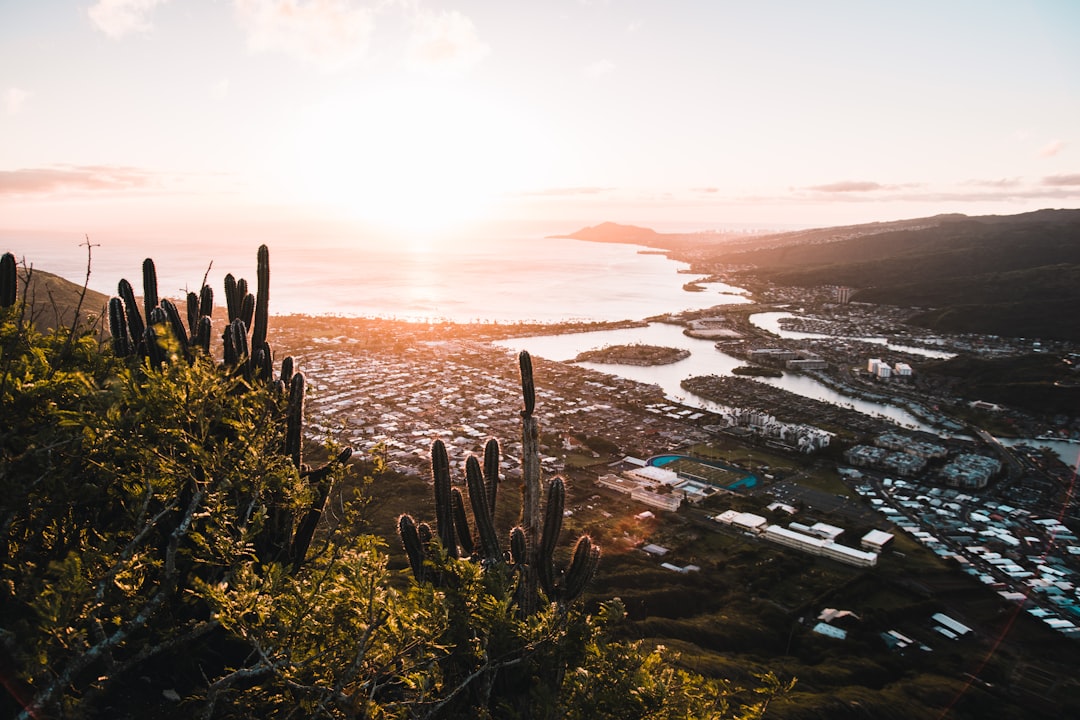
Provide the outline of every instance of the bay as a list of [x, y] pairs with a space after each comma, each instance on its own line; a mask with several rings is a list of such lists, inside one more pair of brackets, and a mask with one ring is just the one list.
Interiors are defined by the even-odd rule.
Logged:
[[[530, 236], [473, 236], [450, 243], [427, 243], [380, 237], [348, 237], [271, 244], [271, 313], [334, 315], [462, 322], [539, 322], [635, 320], [661, 314], [748, 301], [740, 289], [720, 283], [706, 283], [704, 292], [686, 292], [682, 285], [696, 277], [680, 272], [689, 266], [635, 246]], [[175, 240], [131, 244], [102, 241], [94, 248], [89, 287], [112, 296], [121, 277], [129, 279], [139, 292], [143, 258], [154, 258], [162, 296], [174, 298], [199, 287], [209, 266], [208, 283], [220, 294], [226, 272], [254, 281], [257, 242]], [[3, 247], [37, 267], [81, 284], [86, 271], [86, 250], [78, 245], [84, 240], [66, 235], [38, 234], [29, 239], [8, 233], [0, 237]]]

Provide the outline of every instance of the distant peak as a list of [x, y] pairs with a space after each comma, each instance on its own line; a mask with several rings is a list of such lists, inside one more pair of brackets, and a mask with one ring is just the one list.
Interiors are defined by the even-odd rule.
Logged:
[[612, 222], [604, 222], [597, 225], [583, 228], [561, 237], [591, 241], [620, 242], [639, 242], [653, 240], [659, 237], [659, 233], [649, 228], [620, 224]]

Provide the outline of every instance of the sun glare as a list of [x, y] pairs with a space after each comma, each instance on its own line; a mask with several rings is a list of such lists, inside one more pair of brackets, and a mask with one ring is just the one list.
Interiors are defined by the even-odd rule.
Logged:
[[357, 220], [375, 223], [389, 229], [414, 233], [432, 233], [467, 221], [483, 219], [520, 169], [513, 160], [521, 155], [521, 142], [515, 142], [512, 133], [519, 132], [497, 112], [472, 98], [441, 89], [409, 92], [401, 89], [363, 97], [336, 97], [311, 108], [297, 128], [292, 146], [284, 149], [286, 158], [279, 183], [292, 200], [327, 208]]

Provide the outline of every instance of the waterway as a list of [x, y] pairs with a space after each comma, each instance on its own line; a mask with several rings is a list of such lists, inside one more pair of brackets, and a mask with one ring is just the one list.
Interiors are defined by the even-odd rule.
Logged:
[[[659, 385], [668, 398], [685, 405], [712, 411], [722, 411], [722, 405], [688, 392], [681, 387], [681, 381], [688, 377], [713, 374], [722, 376], [731, 375], [733, 369], [745, 363], [741, 360], [717, 350], [713, 341], [690, 337], [684, 334], [682, 326], [665, 323], [652, 323], [645, 327], [603, 331], [514, 338], [494, 343], [517, 352], [525, 349], [535, 356], [562, 362], [571, 361], [581, 352], [618, 344], [640, 343], [685, 349], [690, 352], [690, 356], [678, 362], [660, 366], [637, 366], [616, 364], [578, 363], [583, 367], [644, 383]], [[867, 401], [842, 394], [805, 375], [785, 371], [783, 378], [753, 377], [749, 379], [779, 387], [799, 395], [850, 408], [872, 416], [884, 417], [905, 428], [921, 430], [941, 435], [941, 430], [928, 425], [906, 410], [887, 404]], [[1077, 468], [1080, 461], [1080, 444], [1051, 440], [1002, 438], [1003, 445], [1027, 444], [1037, 447], [1048, 447], [1070, 467]]]
[[956, 354], [921, 347], [902, 345], [889, 342], [887, 338], [881, 337], [857, 336], [836, 336], [824, 334], [794, 331], [783, 329], [780, 324], [781, 319], [798, 317], [794, 313], [779, 311], [750, 314], [749, 319], [750, 323], [759, 328], [770, 332], [783, 339], [836, 339], [853, 340], [875, 344], [879, 344], [896, 351], [913, 354], [935, 359], [950, 359]]
[[[581, 352], [613, 345], [638, 343], [683, 349], [691, 353], [688, 357], [675, 363], [653, 366], [638, 366], [615, 364], [579, 363], [583, 367], [649, 384], [659, 385], [669, 398], [686, 405], [713, 411], [722, 409], [721, 405], [688, 392], [681, 387], [681, 381], [689, 377], [712, 374], [722, 376], [731, 375], [734, 368], [743, 365], [744, 361], [717, 350], [714, 341], [690, 337], [683, 333], [683, 326], [664, 323], [652, 323], [645, 327], [569, 334], [525, 337], [500, 341], [496, 344], [515, 351], [527, 350], [533, 355], [556, 361], [571, 361]], [[786, 372], [782, 378], [754, 377], [749, 379], [781, 388], [802, 396], [853, 409], [872, 416], [884, 417], [904, 427], [936, 432], [908, 411], [888, 404], [872, 402], [845, 395], [806, 375]]]

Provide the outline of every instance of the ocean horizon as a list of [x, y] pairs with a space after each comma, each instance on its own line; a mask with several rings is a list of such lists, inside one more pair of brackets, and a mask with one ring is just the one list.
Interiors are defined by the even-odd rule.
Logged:
[[[451, 243], [335, 238], [309, 243], [298, 241], [269, 241], [271, 270], [270, 313], [392, 318], [419, 321], [487, 322], [543, 322], [639, 320], [651, 316], [748, 301], [740, 289], [720, 283], [707, 283], [703, 292], [687, 292], [683, 284], [701, 277], [684, 272], [689, 266], [635, 245], [589, 242], [531, 234], [474, 235]], [[205, 275], [218, 301], [222, 301], [224, 275], [247, 278], [254, 287], [257, 242], [190, 241], [137, 243], [93, 241], [89, 288], [112, 296], [121, 278], [125, 278], [140, 292], [142, 263], [147, 256], [154, 260], [162, 297], [182, 298], [188, 290], [197, 290]], [[10, 232], [0, 235], [3, 251], [12, 251], [19, 260], [82, 285], [86, 272], [87, 257], [83, 239], [65, 234], [36, 234], [30, 241]]]

